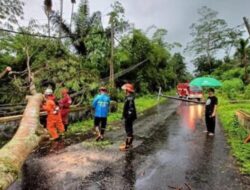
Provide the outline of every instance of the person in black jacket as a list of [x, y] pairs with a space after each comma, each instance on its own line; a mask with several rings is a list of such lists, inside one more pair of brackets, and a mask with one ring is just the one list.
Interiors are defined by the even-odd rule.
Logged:
[[215, 131], [216, 116], [216, 112], [218, 103], [218, 99], [217, 98], [214, 94], [214, 92], [215, 92], [213, 88], [211, 88], [208, 90], [209, 96], [206, 102], [205, 111], [205, 118], [207, 129], [208, 130], [204, 132], [207, 132], [209, 136], [213, 136]]
[[133, 85], [129, 84], [126, 84], [121, 88], [124, 89], [126, 94], [123, 111], [123, 118], [125, 121], [125, 127], [126, 135], [127, 135], [125, 143], [120, 146], [120, 150], [127, 150], [130, 148], [132, 148], [133, 138], [133, 123], [137, 118], [137, 116], [135, 104], [134, 100], [135, 100], [134, 94], [134, 90]]

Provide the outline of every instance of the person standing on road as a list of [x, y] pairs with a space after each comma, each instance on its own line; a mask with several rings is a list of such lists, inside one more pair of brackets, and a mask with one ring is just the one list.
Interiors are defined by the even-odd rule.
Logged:
[[63, 88], [61, 92], [62, 96], [62, 99], [59, 100], [59, 105], [61, 112], [62, 121], [64, 125], [64, 126], [66, 132], [69, 124], [68, 119], [68, 115], [70, 111], [70, 106], [72, 102], [71, 98], [68, 93], [68, 91], [65, 87], [64, 90]]
[[216, 112], [218, 103], [218, 100], [216, 96], [214, 95], [215, 91], [213, 88], [210, 88], [208, 91], [209, 96], [208, 97], [206, 102], [205, 111], [205, 119], [206, 123], [207, 131], [204, 132], [207, 132], [209, 136], [213, 136], [215, 131], [216, 116]]
[[92, 105], [95, 111], [95, 113], [94, 124], [97, 135], [96, 141], [102, 140], [104, 139], [104, 135], [107, 123], [107, 118], [109, 111], [110, 102], [110, 98], [107, 94], [107, 89], [104, 87], [100, 87], [99, 89], [99, 93], [94, 99]]
[[125, 127], [126, 135], [127, 135], [125, 143], [120, 146], [120, 150], [125, 151], [132, 147], [133, 139], [133, 123], [137, 118], [137, 116], [135, 104], [134, 99], [135, 101], [134, 92], [134, 88], [132, 84], [126, 83], [128, 84], [123, 85], [122, 88], [124, 90], [126, 94], [123, 111], [123, 118], [125, 121]]

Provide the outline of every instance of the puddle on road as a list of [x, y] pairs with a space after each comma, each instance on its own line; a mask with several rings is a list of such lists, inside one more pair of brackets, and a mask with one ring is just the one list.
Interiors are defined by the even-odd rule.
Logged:
[[203, 124], [204, 126], [203, 120], [204, 116], [203, 115], [204, 111], [204, 107], [203, 105], [199, 105], [190, 103], [182, 102], [180, 106], [178, 108], [177, 113], [180, 117], [180, 126], [186, 127], [192, 131], [195, 131], [197, 126], [199, 126], [199, 124]]

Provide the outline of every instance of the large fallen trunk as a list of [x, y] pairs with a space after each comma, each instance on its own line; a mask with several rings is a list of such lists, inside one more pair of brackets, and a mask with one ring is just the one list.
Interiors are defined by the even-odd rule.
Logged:
[[4, 77], [5, 75], [6, 74], [11, 71], [11, 67], [6, 67], [5, 70], [3, 70], [0, 74], [0, 79]]
[[19, 127], [16, 133], [10, 142], [7, 143], [0, 151], [0, 190], [7, 189], [9, 185], [10, 185], [17, 179], [19, 171], [20, 171], [23, 164], [27, 158], [30, 153], [38, 146], [40, 141], [44, 138], [46, 134], [44, 130], [41, 126], [39, 120], [40, 106], [42, 102], [43, 98], [43, 94], [36, 94], [28, 97], [28, 102], [26, 107]]

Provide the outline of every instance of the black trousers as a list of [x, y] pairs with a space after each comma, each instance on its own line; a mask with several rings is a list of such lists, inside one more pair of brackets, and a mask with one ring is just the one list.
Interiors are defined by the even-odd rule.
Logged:
[[101, 135], [103, 135], [105, 131], [107, 123], [107, 118], [97, 117], [95, 117], [94, 122], [95, 127], [99, 127], [100, 128], [101, 126], [101, 130], [99, 131], [101, 131]]
[[131, 119], [125, 119], [125, 130], [128, 138], [129, 137], [133, 137], [133, 120]]
[[205, 118], [206, 123], [207, 131], [213, 133], [215, 132], [215, 125], [216, 117], [210, 117], [210, 115], [206, 115]]

